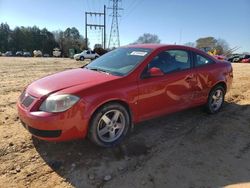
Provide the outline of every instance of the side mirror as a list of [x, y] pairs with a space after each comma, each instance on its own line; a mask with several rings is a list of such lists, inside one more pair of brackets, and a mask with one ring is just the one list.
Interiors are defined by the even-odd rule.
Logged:
[[165, 74], [161, 71], [162, 70], [156, 67], [153, 67], [149, 69], [148, 72], [149, 77], [157, 77], [162, 76]]

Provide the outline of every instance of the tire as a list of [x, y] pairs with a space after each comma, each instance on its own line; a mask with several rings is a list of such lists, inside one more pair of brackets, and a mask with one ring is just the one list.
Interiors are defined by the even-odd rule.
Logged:
[[210, 92], [206, 106], [206, 111], [210, 114], [214, 114], [218, 112], [221, 108], [224, 102], [225, 92], [225, 88], [219, 85], [218, 85], [214, 87]]
[[112, 147], [118, 145], [124, 139], [127, 134], [130, 127], [130, 118], [129, 113], [125, 107], [117, 103], [111, 103], [106, 105], [105, 105], [98, 110], [94, 115], [92, 119], [90, 124], [88, 136], [90, 140], [99, 146], [104, 147]]
[[82, 56], [80, 58], [81, 61], [84, 61], [85, 58]]

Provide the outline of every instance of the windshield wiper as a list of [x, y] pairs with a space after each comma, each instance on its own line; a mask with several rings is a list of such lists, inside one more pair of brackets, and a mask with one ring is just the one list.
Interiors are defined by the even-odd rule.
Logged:
[[108, 71], [103, 69], [98, 68], [94, 68], [84, 67], [90, 70], [101, 72], [108, 74], [112, 74]]

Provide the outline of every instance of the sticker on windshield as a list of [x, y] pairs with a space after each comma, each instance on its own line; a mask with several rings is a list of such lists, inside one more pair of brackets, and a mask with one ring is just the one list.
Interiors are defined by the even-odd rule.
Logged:
[[148, 52], [134, 51], [130, 53], [130, 55], [141, 56], [145, 56]]

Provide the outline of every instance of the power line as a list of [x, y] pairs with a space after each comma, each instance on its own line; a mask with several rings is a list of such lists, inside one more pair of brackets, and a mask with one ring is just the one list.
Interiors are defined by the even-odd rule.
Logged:
[[136, 0], [132, 1], [132, 3], [130, 4], [130, 8], [127, 9], [127, 15], [125, 12], [124, 15], [126, 17], [128, 17], [137, 7], [142, 1], [143, 0], [139, 0], [137, 1]]

